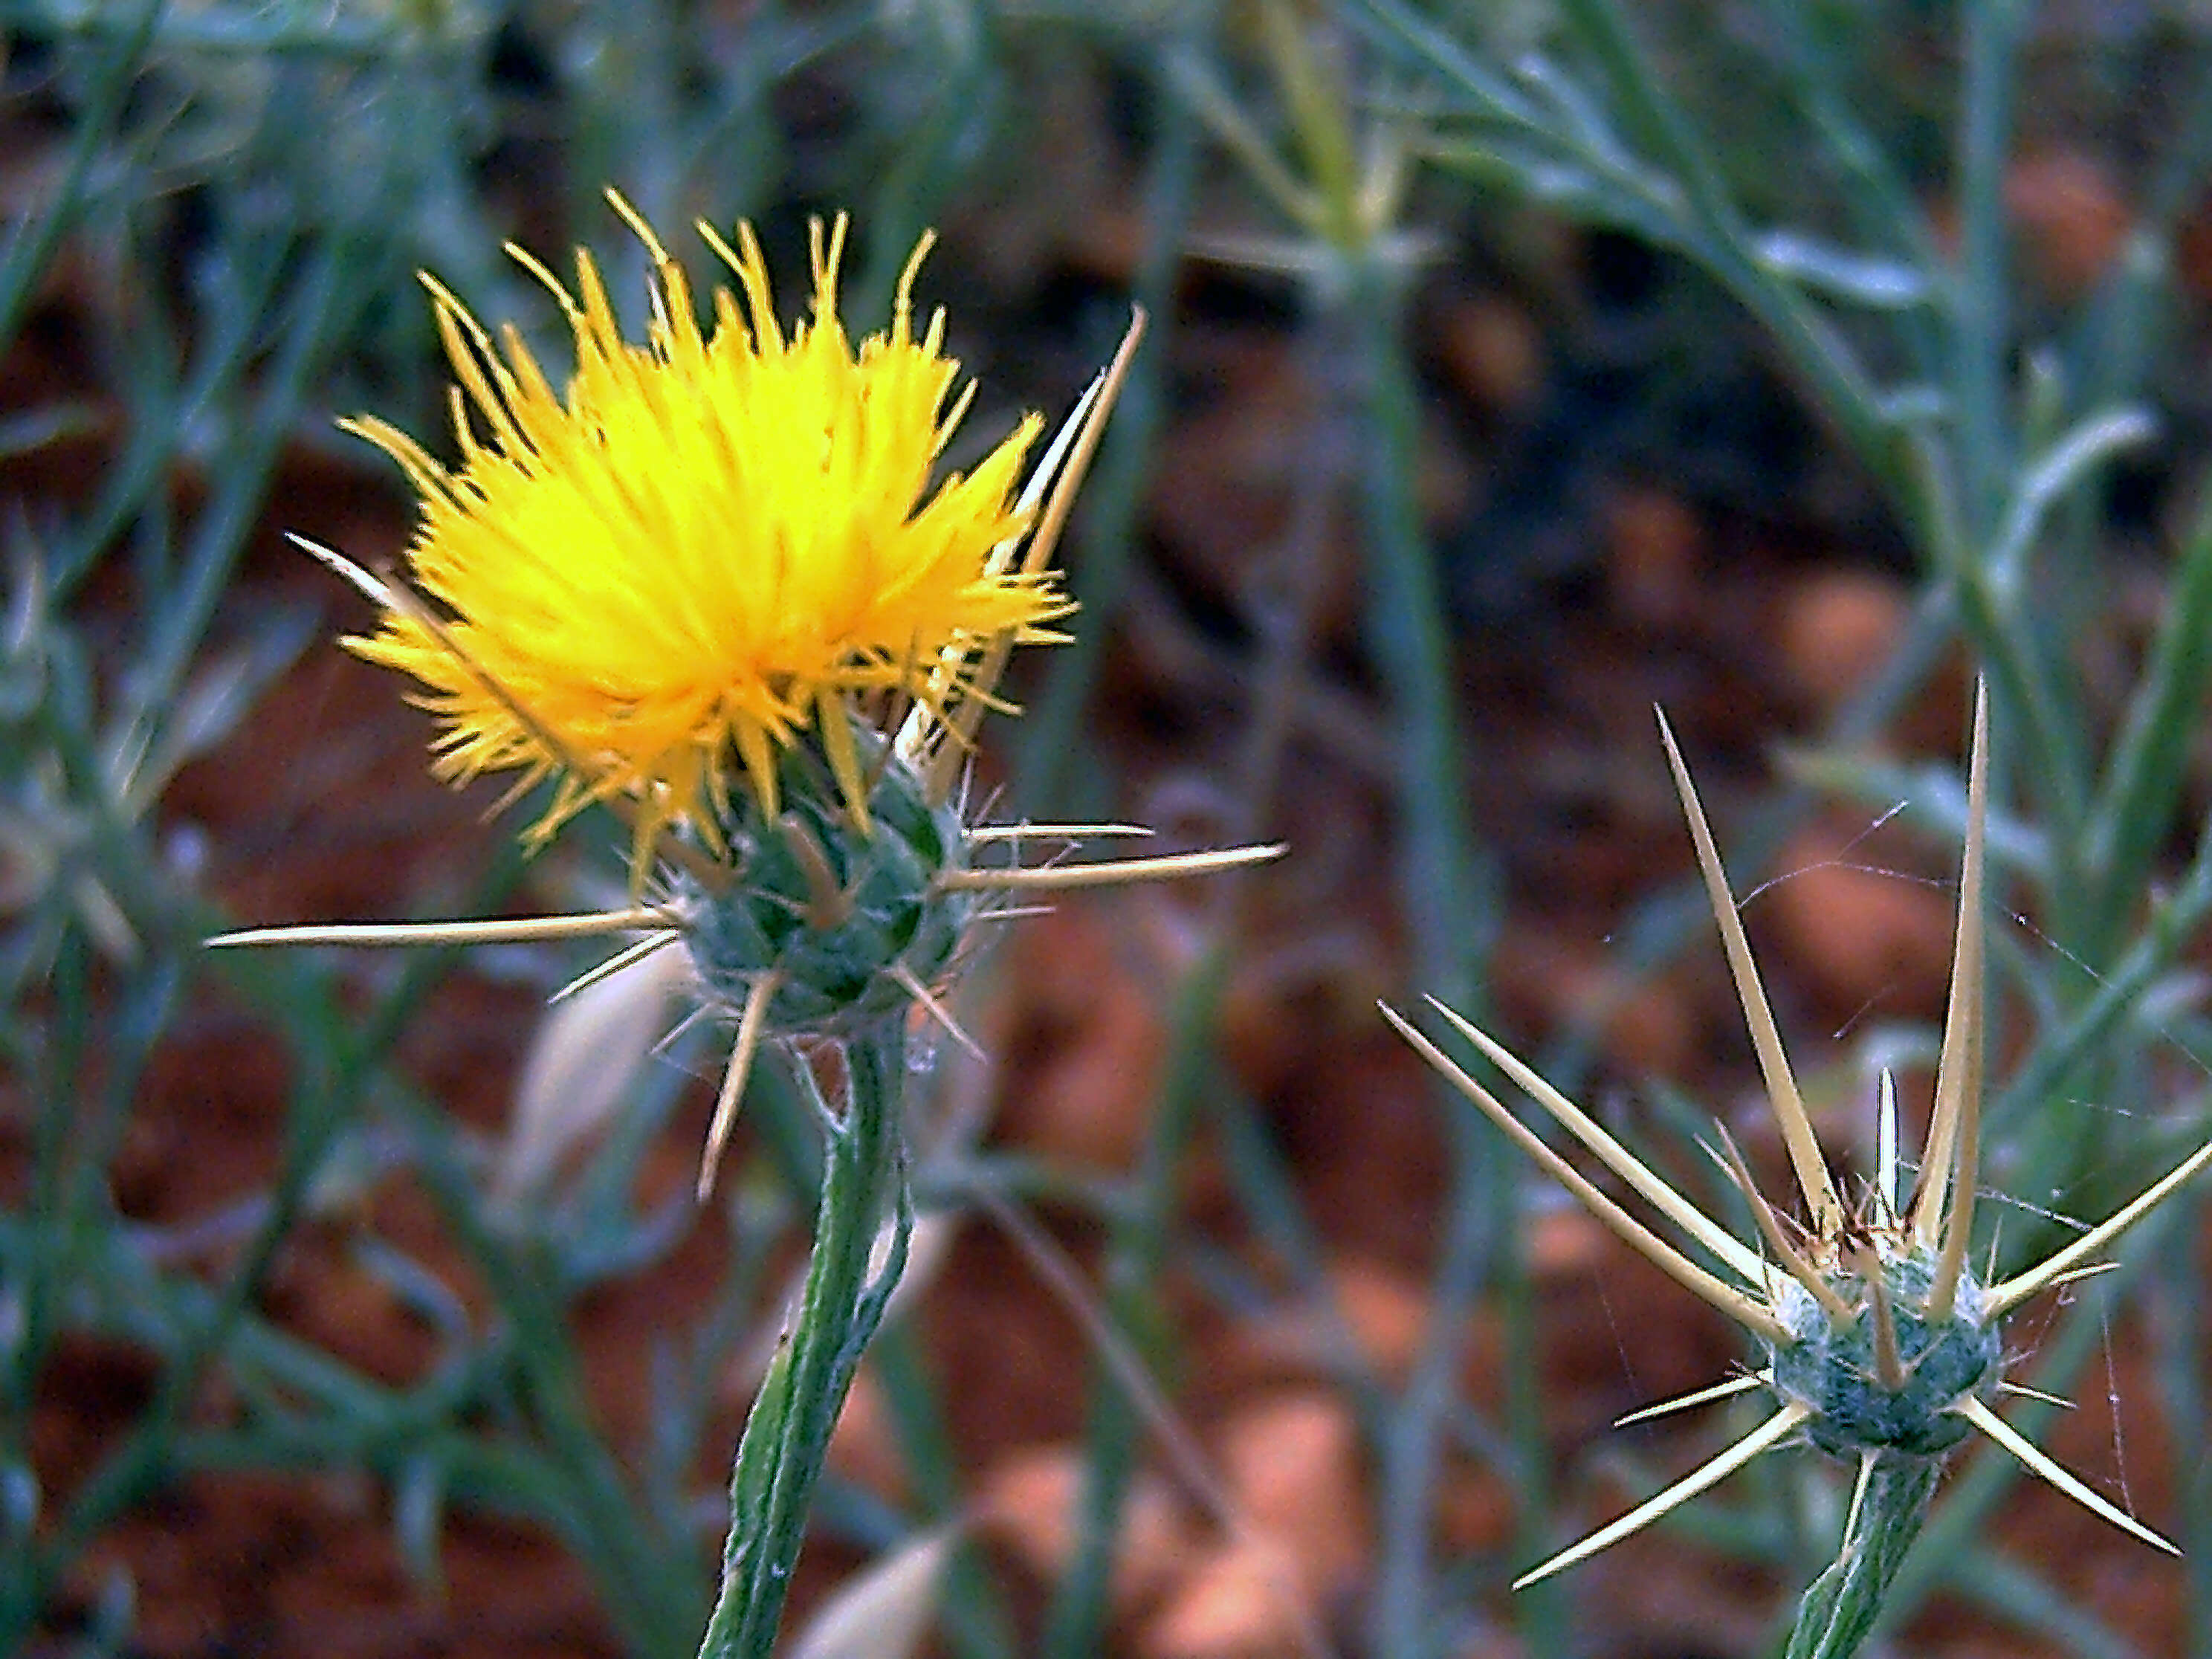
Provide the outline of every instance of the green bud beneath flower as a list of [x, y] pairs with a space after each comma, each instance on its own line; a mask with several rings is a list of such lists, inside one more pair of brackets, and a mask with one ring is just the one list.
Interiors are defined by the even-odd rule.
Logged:
[[1785, 1279], [1775, 1310], [1798, 1340], [1771, 1352], [1773, 1387], [1780, 1395], [1813, 1408], [1803, 1430], [1816, 1446], [1850, 1458], [1874, 1449], [1933, 1456], [1964, 1440], [1971, 1425], [1953, 1408], [1963, 1397], [1991, 1393], [2001, 1370], [2002, 1343], [1996, 1323], [1982, 1317], [1984, 1291], [1970, 1273], [1961, 1276], [1951, 1318], [1937, 1326], [1921, 1316], [1939, 1267], [1936, 1252], [1917, 1246], [1899, 1255], [1876, 1247], [1879, 1269], [1900, 1379], [1895, 1387], [1885, 1386], [1879, 1335], [1882, 1319], [1871, 1285], [1857, 1273], [1840, 1271], [1826, 1274], [1828, 1284], [1858, 1312], [1839, 1326], [1804, 1287]]
[[921, 780], [875, 736], [855, 725], [865, 764], [875, 769], [866, 828], [856, 823], [819, 755], [787, 750], [781, 771], [781, 817], [769, 824], [750, 811], [725, 829], [741, 879], [726, 893], [710, 893], [690, 876], [678, 876], [675, 896], [688, 921], [684, 942], [707, 995], [735, 1012], [764, 975], [776, 975], [776, 989], [766, 1009], [765, 1029], [779, 1035], [848, 1036], [911, 1007], [916, 986], [933, 985], [950, 969], [981, 902], [973, 892], [944, 890], [939, 877], [967, 866], [967, 839], [957, 807], [930, 804]]

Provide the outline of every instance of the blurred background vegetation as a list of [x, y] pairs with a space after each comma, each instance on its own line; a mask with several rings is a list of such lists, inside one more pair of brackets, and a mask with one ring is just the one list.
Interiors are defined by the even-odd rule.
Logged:
[[[801, 1623], [860, 1565], [951, 1537], [896, 1601], [947, 1654], [1221, 1659], [1296, 1650], [1295, 1592], [1345, 1655], [1755, 1655], [1832, 1545], [1846, 1486], [1812, 1455], [1779, 1459], [1559, 1584], [1510, 1596], [1515, 1573], [1717, 1445], [1728, 1425], [1692, 1416], [1611, 1433], [1612, 1418], [1739, 1360], [1726, 1329], [1596, 1234], [1400, 1052], [1371, 1005], [1431, 993], [1488, 1021], [1712, 1203], [1726, 1186], [1695, 1147], [1715, 1115], [1778, 1168], [1650, 720], [1663, 702], [1707, 793], [1824, 1133], [1864, 1163], [1881, 1065], [1923, 1100], [1945, 964], [1967, 679], [1990, 677], [2000, 757], [1991, 1146], [1999, 1259], [2030, 1261], [2204, 1138], [2212, 526], [2205, 520], [2212, 39], [2183, 4], [1675, 0], [706, 3], [0, 0], [0, 1651], [111, 1655], [689, 1654], [706, 1611], [727, 1455], [802, 1246], [817, 1153], [805, 1107], [764, 1080], [716, 1203], [689, 1197], [722, 1035], [687, 1025], [637, 1066], [562, 1067], [544, 1004], [585, 962], [554, 950], [210, 957], [198, 941], [230, 923], [538, 912], [619, 891], [620, 831], [601, 823], [535, 861], [422, 772], [427, 722], [329, 639], [366, 619], [283, 532], [388, 562], [410, 529], [400, 481], [333, 418], [367, 410], [434, 434], [445, 384], [418, 270], [559, 356], [558, 316], [501, 246], [592, 246], [641, 326], [644, 261], [602, 201], [617, 186], [711, 281], [691, 221], [755, 222], [795, 305], [810, 215], [853, 214], [848, 319], [873, 326], [918, 234], [939, 234], [921, 289], [980, 386], [975, 440], [1070, 403], [1141, 301], [1154, 324], [1068, 548], [1081, 639], [1022, 665], [1023, 718], [993, 729], [978, 792], [1000, 817], [1137, 818], [1187, 841], [1285, 836], [1291, 860], [1198, 896], [1123, 896], [1023, 921], [958, 992], [990, 1060], [943, 1053], [915, 1133], [925, 1238], [845, 1422], [797, 1597]], [[2145, 1227], [2123, 1266], [2014, 1327], [2028, 1381], [2079, 1399], [2054, 1449], [2190, 1550], [2172, 1565], [1979, 1457], [1958, 1473], [1893, 1605], [1897, 1640], [1926, 1654], [2212, 1655], [2212, 1496], [2200, 1199]], [[590, 1036], [612, 1056], [657, 1038], [629, 1008]]]

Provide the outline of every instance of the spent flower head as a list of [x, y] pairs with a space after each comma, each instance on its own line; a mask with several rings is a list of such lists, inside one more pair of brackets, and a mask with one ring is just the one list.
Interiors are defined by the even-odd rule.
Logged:
[[920, 1008], [959, 1035], [933, 990], [951, 972], [997, 895], [1199, 873], [1276, 856], [1274, 847], [1085, 864], [1066, 861], [1075, 843], [1126, 826], [971, 825], [955, 796], [962, 765], [1014, 644], [1060, 638], [1049, 627], [1074, 609], [1048, 568], [1053, 549], [1141, 333], [1142, 316], [1034, 466], [1026, 465], [1043, 423], [1030, 415], [966, 473], [941, 473], [939, 457], [969, 404], [936, 315], [916, 334], [910, 293], [927, 239], [903, 270], [889, 329], [853, 345], [836, 310], [846, 223], [813, 228], [811, 318], [787, 333], [778, 322], [763, 252], [745, 227], [733, 246], [701, 226], [742, 291], [716, 290], [705, 328], [682, 271], [641, 218], [611, 198], [651, 256], [653, 318], [643, 345], [624, 339], [594, 261], [580, 252], [574, 294], [528, 253], [510, 250], [557, 298], [574, 336], [575, 372], [558, 392], [513, 327], [495, 341], [434, 280], [428, 284], [449, 362], [458, 464], [447, 468], [399, 430], [372, 418], [348, 423], [399, 461], [422, 501], [405, 579], [384, 577], [328, 549], [301, 543], [380, 607], [380, 626], [349, 647], [414, 678], [441, 726], [434, 769], [452, 781], [513, 770], [516, 793], [551, 779], [553, 801], [527, 835], [540, 843], [587, 804], [603, 803], [630, 823], [632, 905], [596, 914], [491, 921], [274, 927], [226, 935], [213, 943], [396, 945], [640, 935], [579, 985], [680, 943], [699, 999], [738, 1026], [702, 1176], [702, 1189], [764, 1038], [848, 1040]]
[[1674, 1279], [1741, 1324], [1760, 1346], [1762, 1360], [1752, 1372], [1623, 1419], [1624, 1423], [1741, 1393], [1764, 1391], [1776, 1407], [1759, 1426], [1666, 1490], [1523, 1575], [1523, 1586], [1588, 1559], [1686, 1502], [1767, 1450], [1796, 1438], [1859, 1462], [1861, 1499], [1879, 1469], [1902, 1462], [1929, 1468], [1977, 1429], [2032, 1471], [2100, 1516], [2163, 1550], [2174, 1547], [2085, 1486], [2008, 1425], [1990, 1402], [2005, 1383], [1999, 1320], [2045, 1287], [2090, 1271], [2119, 1237], [2212, 1161], [2212, 1145], [2201, 1149], [2115, 1214], [2032, 1268], [1991, 1284], [1978, 1279], [1966, 1259], [1978, 1177], [1984, 1030], [1984, 849], [1987, 797], [1986, 688], [1977, 690], [1969, 786], [1969, 811], [1952, 977], [1927, 1143], [1910, 1202], [1899, 1203], [1896, 1103], [1888, 1076], [1882, 1079], [1876, 1176], [1863, 1203], [1847, 1207], [1825, 1161], [1785, 1054], [1696, 792], [1663, 716], [1660, 729], [1773, 1110], [1807, 1214], [1803, 1221], [1763, 1198], [1724, 1128], [1719, 1156], [1750, 1208], [1758, 1237], [1744, 1241], [1700, 1209], [1496, 1040], [1439, 1003], [1437, 1012], [1641, 1200], [1719, 1267], [1712, 1272], [1660, 1236], [1511, 1115], [1492, 1094], [1394, 1009], [1382, 1012], [1432, 1066], [1620, 1236]]

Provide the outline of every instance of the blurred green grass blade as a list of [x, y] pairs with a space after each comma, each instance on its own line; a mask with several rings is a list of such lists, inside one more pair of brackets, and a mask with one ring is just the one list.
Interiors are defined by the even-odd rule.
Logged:
[[[917, 7], [908, 20], [909, 45], [900, 70], [928, 88], [917, 116], [896, 135], [885, 166], [866, 183], [867, 261], [854, 289], [854, 315], [871, 319], [889, 316], [897, 281], [921, 236], [937, 221], [961, 177], [967, 157], [1005, 142], [1021, 113], [1006, 88], [995, 7], [975, 0], [936, 0], [936, 4]], [[922, 26], [933, 16], [948, 20], [933, 30]]]
[[164, 0], [139, 0], [128, 12], [109, 7], [122, 23], [106, 52], [90, 74], [88, 90], [66, 162], [53, 194], [43, 210], [13, 227], [0, 256], [0, 353], [12, 345], [39, 282], [82, 210], [92, 173], [120, 123], [129, 95], [164, 7]]
[[1082, 769], [1084, 728], [1111, 634], [1127, 598], [1156, 449], [1167, 424], [1170, 374], [1176, 349], [1176, 297], [1198, 188], [1200, 130], [1198, 117], [1170, 84], [1174, 62], [1182, 54], [1205, 55], [1212, 43], [1217, 9], [1212, 0], [1199, 0], [1178, 10], [1176, 28], [1158, 45], [1158, 59], [1148, 80], [1158, 123], [1146, 180], [1144, 218], [1149, 238], [1138, 267], [1136, 299], [1150, 317], [1149, 337], [1133, 363], [1082, 500], [1080, 563], [1075, 580], [1084, 608], [1073, 642], [1050, 654], [1042, 690], [1018, 727], [1015, 773], [1021, 799], [1033, 810], [1047, 814], [1096, 815], [1108, 807], [1096, 769]]
[[[262, 1283], [298, 1212], [314, 1169], [349, 1102], [327, 1070], [309, 1066], [306, 1070], [274, 1200], [220, 1296], [164, 1368], [154, 1400], [119, 1445], [106, 1455], [74, 1495], [67, 1511], [40, 1547], [31, 1569], [38, 1600], [104, 1526], [161, 1484], [185, 1411], [203, 1375], [219, 1353]], [[36, 1604], [0, 1609], [0, 1638], [19, 1638], [36, 1612]]]
[[469, 1164], [441, 1115], [402, 1091], [387, 1097], [396, 1116], [416, 1140], [416, 1169], [441, 1217], [483, 1279], [489, 1295], [511, 1325], [519, 1397], [544, 1461], [565, 1493], [572, 1543], [589, 1565], [609, 1612], [636, 1653], [657, 1659], [684, 1659], [704, 1613], [706, 1588], [691, 1551], [659, 1534], [592, 1421], [567, 1317], [543, 1268], [501, 1238], [487, 1224]]
[[[91, 1032], [89, 945], [73, 933], [64, 939], [54, 957], [48, 990], [54, 1009], [30, 1075], [35, 1079], [27, 1223], [18, 1241], [18, 1332], [7, 1346], [5, 1432], [10, 1464], [33, 1479], [29, 1425], [40, 1376], [56, 1322], [55, 1306], [66, 1283], [66, 1260], [74, 1231], [70, 1221], [71, 1127]], [[33, 1553], [27, 1547], [8, 1554], [11, 1567], [27, 1566]], [[16, 1573], [9, 1571], [11, 1597], [30, 1592], [12, 1583]]]
[[[1832, 41], [1816, 41], [1806, 9], [1797, 0], [1767, 0], [1762, 15], [1775, 40], [1774, 57], [1797, 106], [1820, 140], [1820, 158], [1838, 171], [1843, 208], [1858, 233], [1877, 246], [1885, 245], [1939, 283], [1946, 264], [1927, 211], [1888, 155], [1852, 108], [1852, 100], [1835, 73], [1838, 52]], [[1941, 317], [1916, 310], [1899, 320], [1913, 378], [1930, 386], [1940, 382], [1944, 368]], [[1822, 20], [1832, 27], [1856, 27], [1863, 35], [1883, 33], [1881, 23], [1870, 13], [1857, 17], [1838, 10]]]
[[1683, 196], [1684, 246], [1762, 323], [1861, 459], [1902, 507], [1911, 502], [1911, 482], [1874, 380], [1851, 343], [1792, 287], [1767, 270], [1753, 255], [1750, 231], [1704, 135], [1659, 76], [1615, 0], [1561, 0], [1561, 13], [1601, 65], [1621, 110]]
[[218, 405], [240, 395], [241, 383], [258, 348], [284, 270], [284, 260], [272, 253], [241, 272], [213, 312], [180, 383], [156, 378], [149, 362], [122, 386], [127, 416], [122, 450], [103, 471], [94, 504], [61, 539], [52, 562], [52, 579], [58, 596], [67, 599], [137, 518], [162, 484], [191, 434], [204, 428]]
[[2028, 9], [2018, 0], [1966, 0], [1959, 11], [1962, 81], [1953, 190], [1959, 219], [1958, 276], [1953, 295], [1953, 418], [1958, 432], [1958, 496], [1969, 542], [1978, 546], [1992, 540], [2015, 454], [2011, 386], [2010, 240], [2004, 198], [2005, 174], [2013, 143], [2019, 52]]
[[[377, 9], [349, 9], [310, 5], [234, 3], [218, 0], [214, 3], [173, 5], [160, 20], [159, 43], [163, 49], [250, 58], [276, 56], [381, 59], [404, 40], [400, 27], [376, 17]], [[136, 16], [106, 0], [11, 0], [0, 9], [0, 23], [46, 33], [93, 39], [125, 35], [136, 27]], [[416, 13], [429, 8], [392, 8]]]
[[[1165, 1369], [1165, 1321], [1158, 1289], [1180, 1213], [1181, 1179], [1202, 1113], [1213, 1033], [1230, 965], [1230, 948], [1218, 940], [1207, 948], [1176, 987], [1169, 1000], [1166, 1050], [1149, 1129], [1142, 1151], [1132, 1212], [1114, 1228], [1108, 1245], [1105, 1268], [1107, 1320], [1155, 1376]], [[1074, 1553], [1050, 1606], [1039, 1650], [1045, 1659], [1090, 1659], [1102, 1650], [1109, 1621], [1111, 1581], [1126, 1502], [1143, 1447], [1141, 1415], [1120, 1387], [1109, 1365], [1095, 1360], [1091, 1368], [1090, 1405]]]
[[2095, 900], [2101, 938], [2111, 939], [2148, 884], [2154, 856], [2170, 835], [2188, 776], [2186, 758], [2198, 732], [2208, 683], [2212, 681], [2212, 499], [2203, 505], [2172, 572], [2155, 637], [2142, 676], [2130, 693], [2120, 736], [2109, 758], [2087, 829], [2082, 863], [2098, 886]]
[[[1336, 331], [1364, 395], [1350, 416], [1362, 431], [1361, 501], [1369, 540], [1370, 655], [1389, 692], [1399, 748], [1396, 798], [1403, 817], [1396, 893], [1413, 936], [1413, 963], [1420, 985], [1453, 1006], [1478, 1011], [1486, 1000], [1482, 979], [1499, 921], [1492, 871], [1479, 860], [1465, 820], [1465, 779], [1480, 760], [1466, 753], [1457, 720], [1458, 687], [1447, 629], [1449, 609], [1421, 522], [1415, 491], [1419, 410], [1403, 313], [1406, 275], [1371, 254], [1351, 256], [1350, 283], [1340, 312], [1322, 324]], [[1430, 1312], [1423, 1340], [1379, 1449], [1378, 1560], [1368, 1638], [1377, 1650], [1419, 1659], [1437, 1637], [1431, 1534], [1443, 1444], [1460, 1395], [1458, 1379], [1466, 1324], [1486, 1288], [1510, 1286], [1516, 1279], [1511, 1198], [1516, 1177], [1494, 1133], [1448, 1103], [1442, 1107], [1451, 1171]], [[1521, 1525], [1544, 1525], [1540, 1457], [1523, 1440], [1534, 1429], [1522, 1413], [1509, 1408], [1524, 1480], [1516, 1492]], [[1547, 1644], [1553, 1597], [1540, 1592], [1521, 1599], [1518, 1622], [1540, 1650]], [[1507, 1382], [1509, 1399], [1526, 1406], [1532, 1353], [1524, 1347]]]
[[2043, 1578], [2031, 1565], [1998, 1549], [1985, 1546], [1970, 1550], [1960, 1562], [1948, 1588], [1950, 1593], [1983, 1607], [2017, 1630], [2041, 1638], [2078, 1659], [2149, 1659], [2142, 1650], [2116, 1632], [2071, 1593]]
[[2045, 1031], [2019, 1071], [1999, 1089], [1994, 1108], [1999, 1116], [2042, 1110], [2075, 1089], [2078, 1069], [2094, 1061], [2132, 1014], [2152, 986], [2168, 971], [2212, 911], [2212, 818], [2200, 827], [2198, 843], [2189, 867], [2156, 900], [2145, 923], [2127, 948], [2095, 980], [2096, 990], [2072, 1008], [2064, 1024]]
[[665, 1535], [678, 1539], [696, 1528], [697, 1516], [693, 1502], [694, 1472], [702, 1465], [725, 1395], [732, 1358], [749, 1334], [757, 1330], [761, 1297], [788, 1219], [781, 1206], [757, 1202], [749, 1194], [731, 1206], [727, 1264], [704, 1314], [688, 1332], [687, 1352], [676, 1353], [665, 1369], [672, 1374], [659, 1382], [640, 1482]]
[[[921, 1345], [902, 1321], [879, 1330], [869, 1354], [895, 1423], [898, 1444], [926, 1522], [930, 1524], [953, 1522], [963, 1513], [964, 1500], [955, 1450], [947, 1431], [942, 1397]], [[1021, 1651], [1015, 1626], [984, 1552], [965, 1542], [957, 1548], [946, 1567], [938, 1615], [945, 1644], [957, 1659], [1017, 1659]]]
[[[2159, 157], [2129, 237], [2072, 332], [2067, 357], [2082, 406], [2099, 407], [2140, 398], [2153, 374], [2154, 343], [2163, 325], [2172, 328], [2176, 235], [2180, 224], [2201, 198], [2207, 171], [2212, 168], [2212, 48], [2199, 41], [2189, 71], [2194, 83], [2182, 101], [2185, 115], [2165, 153]], [[2094, 516], [2084, 512], [2076, 536], [2085, 539]]]
[[282, 342], [236, 448], [221, 471], [216, 495], [196, 520], [180, 580], [157, 610], [131, 683], [131, 721], [157, 736], [219, 605], [282, 450], [310, 393], [312, 378], [368, 297], [374, 278], [365, 281], [364, 262], [374, 270], [375, 256], [368, 247], [341, 242], [315, 249], [292, 299]]

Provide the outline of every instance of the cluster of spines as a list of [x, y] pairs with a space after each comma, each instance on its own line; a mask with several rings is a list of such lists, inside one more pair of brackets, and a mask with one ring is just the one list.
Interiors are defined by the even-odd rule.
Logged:
[[1909, 1211], [1899, 1208], [1894, 1091], [1884, 1077], [1876, 1175], [1867, 1206], [1849, 1212], [1825, 1161], [1787, 1059], [1711, 835], [1683, 758], [1662, 714], [1659, 728], [1773, 1111], [1809, 1220], [1802, 1224], [1763, 1198], [1724, 1128], [1718, 1156], [1753, 1213], [1758, 1248], [1735, 1237], [1491, 1036], [1431, 998], [1435, 1011], [1620, 1181], [1720, 1266], [1715, 1273], [1663, 1238], [1509, 1111], [1487, 1089], [1394, 1008], [1382, 1012], [1429, 1064], [1617, 1234], [1679, 1283], [1745, 1327], [1766, 1355], [1760, 1369], [1622, 1419], [1629, 1422], [1758, 1389], [1776, 1396], [1778, 1408], [1752, 1431], [1662, 1492], [1522, 1576], [1524, 1586], [1589, 1558], [1705, 1491], [1769, 1449], [1799, 1438], [1862, 1460], [1862, 1481], [1877, 1454], [1938, 1457], [1973, 1429], [2096, 1515], [2165, 1551], [2174, 1547], [2083, 1485], [2003, 1421], [1988, 1401], [1997, 1389], [2033, 1394], [2000, 1381], [1999, 1320], [2027, 1298], [2069, 1277], [2100, 1270], [2099, 1261], [2121, 1235], [2212, 1162], [2212, 1144], [2199, 1150], [2114, 1215], [2033, 1267], [1984, 1285], [1967, 1268], [1978, 1170], [1984, 1033], [1984, 889], [1989, 762], [1986, 688], [1977, 688], [1969, 768], [1968, 820], [1951, 980], [1928, 1140]]

